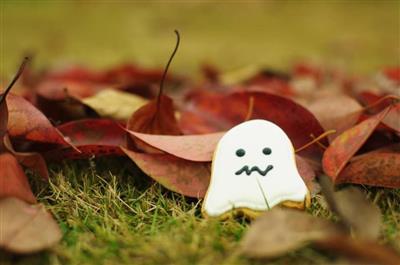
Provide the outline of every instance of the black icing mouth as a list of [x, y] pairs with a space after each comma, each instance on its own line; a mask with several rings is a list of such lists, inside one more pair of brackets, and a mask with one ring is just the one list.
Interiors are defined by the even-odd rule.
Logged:
[[273, 167], [272, 165], [268, 165], [266, 169], [264, 170], [259, 169], [257, 166], [253, 166], [250, 170], [247, 165], [245, 166], [244, 166], [236, 172], [234, 173], [237, 175], [239, 175], [243, 173], [244, 172], [249, 176], [254, 171], [258, 172], [260, 175], [265, 176], [266, 176], [269, 171], [273, 169]]

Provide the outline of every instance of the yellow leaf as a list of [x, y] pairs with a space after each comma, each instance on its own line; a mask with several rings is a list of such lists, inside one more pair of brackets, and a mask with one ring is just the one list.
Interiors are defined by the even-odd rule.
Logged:
[[94, 96], [83, 99], [82, 102], [90, 107], [96, 111], [100, 116], [105, 117], [111, 118], [119, 120], [128, 120], [134, 111], [144, 105], [148, 102], [148, 100], [137, 95], [116, 90], [111, 89], [107, 89], [101, 91]]

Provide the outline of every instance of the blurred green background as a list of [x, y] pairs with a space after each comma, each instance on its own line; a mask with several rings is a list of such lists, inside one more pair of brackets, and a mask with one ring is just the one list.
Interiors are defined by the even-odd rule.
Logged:
[[347, 71], [359, 73], [373, 73], [384, 66], [399, 65], [400, 49], [400, 1], [322, 1], [242, 1], [206, 2], [164, 1], [160, 2], [138, 1], [9, 1], [1, 0], [1, 77], [9, 80], [24, 54], [33, 54], [35, 68], [53, 67], [71, 63], [75, 63], [101, 69], [123, 62], [134, 62], [151, 67], [163, 67], [175, 44], [174, 29], [178, 29], [182, 37], [181, 47], [173, 63], [172, 71], [192, 75], [198, 73], [199, 66], [205, 62], [214, 64], [227, 71], [250, 65], [260, 65], [283, 69], [288, 69], [295, 60], [303, 59], [340, 67]]

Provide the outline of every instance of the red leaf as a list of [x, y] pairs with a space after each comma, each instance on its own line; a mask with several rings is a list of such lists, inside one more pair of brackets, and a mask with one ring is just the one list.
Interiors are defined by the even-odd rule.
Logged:
[[[8, 116], [8, 108], [6, 102], [6, 100], [2, 101], [4, 102], [0, 102], [0, 139], [4, 139], [3, 138], [7, 132]], [[0, 97], [1, 99], [1, 94]]]
[[168, 189], [190, 197], [201, 198], [205, 195], [210, 179], [210, 163], [193, 162], [185, 160], [166, 154], [149, 154], [139, 153], [122, 148], [128, 157], [133, 160], [142, 171], [159, 183]]
[[360, 104], [354, 99], [344, 95], [330, 95], [325, 97], [318, 97], [313, 103], [308, 106], [308, 108], [315, 116], [321, 124], [325, 130], [336, 130], [336, 133], [328, 136], [331, 141], [343, 132], [351, 127], [356, 124], [363, 110]]
[[117, 146], [124, 145], [125, 141], [125, 132], [122, 126], [116, 122], [112, 120], [104, 119], [85, 119], [87, 120], [82, 120], [70, 122], [57, 127], [63, 135], [68, 138], [70, 142], [77, 146], [90, 145]]
[[82, 120], [70, 122], [59, 126], [58, 128], [80, 152], [75, 151], [74, 149], [68, 148], [53, 150], [45, 154], [47, 159], [53, 160], [57, 160], [65, 158], [74, 159], [79, 159], [93, 156], [94, 155], [98, 156], [103, 155], [123, 155], [123, 153], [120, 149], [120, 146], [125, 146], [126, 142], [126, 133], [122, 126], [115, 121], [104, 119], [90, 119], [86, 120]]
[[315, 179], [316, 175], [314, 170], [310, 164], [308, 163], [306, 159], [298, 155], [295, 156], [296, 160], [296, 163], [297, 169], [300, 175], [308, 188], [311, 192], [314, 195], [317, 189], [317, 188], [313, 181]]
[[36, 199], [32, 192], [28, 181], [26, 176], [21, 167], [16, 159], [12, 154], [8, 153], [2, 153], [0, 156], [0, 198], [7, 197], [16, 197], [30, 203], [36, 203]]
[[393, 105], [390, 109], [390, 110], [387, 114], [382, 121], [382, 123], [394, 130], [398, 132], [400, 132], [400, 103]]
[[[265, 119], [274, 122], [286, 132], [293, 143], [296, 149], [304, 145], [312, 140], [312, 135], [316, 137], [324, 132], [322, 127], [312, 113], [311, 113], [303, 107], [289, 99], [275, 95], [261, 92], [239, 92], [227, 95], [209, 95], [207, 96], [197, 95], [188, 107], [188, 110], [182, 113], [180, 123], [181, 127], [185, 133], [190, 134], [224, 131], [244, 121], [248, 112], [250, 97], [254, 97], [254, 103], [252, 119]], [[313, 145], [300, 152], [300, 154], [314, 157], [321, 155], [321, 151], [317, 146]], [[321, 143], [327, 143], [323, 139]]]
[[400, 188], [400, 153], [381, 153], [374, 152], [366, 154], [354, 158], [347, 167], [344, 168], [335, 181], [337, 183], [354, 183], [359, 184], [392, 188]]
[[351, 158], [361, 147], [373, 132], [389, 111], [390, 106], [381, 112], [367, 119], [355, 126], [347, 130], [340, 135], [335, 139], [324, 153], [322, 162], [324, 171], [327, 175], [335, 179], [340, 172]]
[[16, 138], [28, 141], [65, 145], [70, 145], [58, 130], [52, 126], [48, 119], [43, 114], [27, 101], [21, 97], [10, 94], [7, 98], [7, 102], [9, 113], [8, 132], [11, 138]]
[[186, 135], [178, 136], [156, 135], [146, 134], [128, 131], [130, 134], [144, 142], [158, 149], [175, 156], [184, 159], [192, 161], [201, 162], [207, 162], [211, 161], [214, 152], [217, 144], [220, 139], [224, 134], [225, 132], [200, 135]]
[[19, 152], [15, 151], [9, 138], [7, 134], [3, 139], [4, 145], [4, 146], [9, 152], [13, 154], [20, 164], [31, 169], [41, 176], [42, 177], [47, 180], [49, 177], [49, 175], [46, 163], [41, 154], [34, 152]]
[[177, 123], [175, 116], [174, 108], [172, 99], [167, 96], [161, 95], [159, 104], [157, 100], [153, 100], [148, 103], [137, 110], [132, 116], [129, 120], [127, 125], [127, 129], [132, 131], [146, 133], [150, 134], [171, 135], [180, 135], [181, 133], [180, 129]]

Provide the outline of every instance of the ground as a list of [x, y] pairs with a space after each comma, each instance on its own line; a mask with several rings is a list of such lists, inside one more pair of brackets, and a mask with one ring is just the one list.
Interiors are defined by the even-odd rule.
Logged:
[[[395, 1], [384, 1], [380, 4], [362, 1], [345, 2], [335, 1], [325, 4], [321, 1], [252, 3], [248, 5], [237, 1], [227, 4], [184, 4], [177, 2], [128, 4], [122, 1], [116, 3], [85, 1], [69, 4], [63, 0], [50, 3], [39, 1], [34, 3], [3, 1], [1, 5], [1, 75], [4, 83], [15, 71], [21, 57], [27, 52], [35, 55], [34, 64], [36, 68], [51, 67], [67, 62], [76, 62], [96, 68], [106, 67], [125, 61], [134, 61], [149, 67], [164, 65], [174, 43], [173, 29], [178, 28], [183, 36], [181, 48], [172, 66], [172, 71], [195, 76], [200, 63], [207, 61], [215, 64], [227, 71], [247, 65], [260, 64], [280, 69], [289, 69], [291, 61], [300, 58], [309, 58], [331, 65], [338, 65], [347, 71], [372, 75], [384, 66], [398, 64], [399, 52], [398, 24], [399, 10]], [[243, 258], [238, 251], [240, 241], [249, 224], [246, 220], [234, 220], [223, 222], [202, 219], [200, 212], [201, 201], [187, 198], [166, 190], [139, 171], [131, 161], [124, 158], [82, 160], [50, 165], [51, 173], [50, 183], [43, 183], [34, 176], [29, 175], [35, 193], [54, 215], [60, 225], [64, 235], [61, 243], [52, 249], [34, 255], [18, 256], [1, 252], [0, 261], [5, 264], [218, 264], [324, 264], [341, 261], [340, 257], [308, 247], [271, 261], [256, 261]], [[382, 210], [384, 222], [381, 240], [400, 250], [400, 190], [361, 187]], [[333, 216], [314, 198], [310, 213], [329, 219]]]

